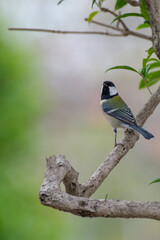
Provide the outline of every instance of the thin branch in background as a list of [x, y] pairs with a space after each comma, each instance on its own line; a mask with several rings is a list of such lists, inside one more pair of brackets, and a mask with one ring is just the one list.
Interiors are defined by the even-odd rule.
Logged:
[[106, 32], [94, 31], [66, 31], [46, 29], [29, 28], [28, 28], [8, 28], [8, 30], [15, 31], [26, 31], [41, 32], [51, 33], [58, 34], [85, 34], [89, 35], [90, 34], [101, 35], [112, 36], [117, 37], [126, 36], [123, 34], [118, 34]]
[[[103, 23], [93, 20], [90, 21], [92, 22], [89, 22], [103, 27], [104, 27], [112, 29], [116, 31], [123, 32], [124, 32], [124, 29], [117, 27], [115, 27], [111, 25]], [[88, 18], [83, 19], [88, 22]]]
[[[118, 31], [124, 33], [120, 36], [127, 36], [129, 35], [145, 39], [151, 41], [152, 39], [152, 37], [150, 36], [148, 36], [144, 34], [132, 31], [129, 29], [127, 31], [121, 28], [112, 26], [113, 25], [110, 25], [98, 22], [99, 21], [92, 20], [91, 23], [102, 26], [108, 28], [112, 29], [116, 31]], [[85, 21], [88, 21], [87, 17], [86, 19], [85, 17]]]
[[145, 84], [147, 89], [152, 96], [152, 93], [148, 85], [144, 76], [142, 75], [144, 74], [140, 74], [140, 75], [142, 78]]
[[[92, 20], [91, 22], [100, 26], [101, 26], [112, 29], [116, 31], [121, 32], [121, 34], [111, 33], [107, 32], [93, 31], [65, 31], [46, 29], [26, 28], [10, 28], [7, 30], [22, 31], [27, 31], [44, 32], [58, 34], [89, 34], [102, 35], [118, 37], [126, 36], [130, 35], [134, 36], [148, 40], [152, 40], [153, 39], [149, 36], [139, 33], [129, 30], [129, 29], [126, 25], [122, 19], [117, 20], [120, 22], [123, 27], [123, 29], [119, 28], [118, 26], [116, 27], [106, 24]], [[101, 8], [99, 9], [103, 12], [107, 12], [111, 14], [116, 17], [120, 16], [119, 15], [112, 11], [106, 8]], [[87, 21], [87, 19], [84, 20]]]
[[[101, 8], [102, 13], [103, 12], [107, 12], [116, 17], [120, 16], [119, 15], [107, 8]], [[126, 31], [130, 30], [128, 28], [122, 19], [119, 19], [119, 21], [122, 25]]]
[[145, 35], [141, 33], [135, 32], [131, 30], [129, 30], [129, 35], [135, 36], [141, 38], [151, 41], [152, 41], [152, 37], [147, 35]]
[[[119, 19], [118, 18], [116, 25], [117, 29], [119, 27], [120, 23]], [[119, 10], [118, 15], [121, 15], [121, 11], [120, 12]]]
[[85, 34], [89, 35], [90, 34], [95, 35], [93, 34], [98, 35], [102, 35], [118, 37], [126, 36], [130, 34], [131, 35], [139, 37], [147, 40], [151, 40], [151, 37], [141, 34], [132, 32], [131, 31], [127, 32], [123, 31], [122, 34], [118, 34], [106, 32], [94, 31], [63, 31], [57, 30], [45, 29], [29, 28], [8, 28], [8, 30], [15, 31], [28, 31], [39, 32], [43, 32], [57, 34]]

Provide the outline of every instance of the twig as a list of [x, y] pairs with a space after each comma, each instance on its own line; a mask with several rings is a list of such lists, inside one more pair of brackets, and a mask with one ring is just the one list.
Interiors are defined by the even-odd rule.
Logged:
[[[106, 24], [93, 20], [91, 20], [91, 23], [104, 27], [112, 29], [117, 31], [124, 32], [124, 29], [117, 27], [111, 26], [113, 25]], [[88, 22], [88, 18], [83, 19]]]
[[[101, 11], [110, 13], [111, 14], [116, 17], [120, 16], [119, 15], [107, 8], [101, 8]], [[122, 19], [119, 19], [119, 21], [122, 25], [126, 31], [130, 30], [128, 28]]]
[[117, 37], [124, 36], [124, 34], [117, 34], [105, 32], [95, 31], [63, 31], [57, 30], [45, 29], [29, 28], [8, 28], [8, 30], [19, 31], [26, 31], [41, 32], [51, 33], [58, 34], [89, 34], [87, 35], [92, 34], [101, 35], [112, 36]]
[[[152, 38], [153, 37], [145, 35], [137, 32], [131, 31], [127, 26], [122, 19], [119, 19], [119, 21], [122, 25], [125, 31], [122, 32], [125, 32], [125, 35], [131, 35], [141, 38], [145, 38], [143, 39], [150, 40], [151, 42]], [[101, 11], [110, 13], [111, 14], [116, 17], [120, 16], [119, 15], [107, 8], [101, 8]], [[120, 28], [118, 28], [114, 30], [121, 31]]]
[[140, 74], [140, 75], [142, 78], [145, 84], [147, 89], [152, 96], [152, 93], [148, 85], [144, 76], [142, 75], [144, 74]]
[[[130, 35], [134, 36], [148, 40], [150, 40], [151, 42], [152, 38], [153, 37], [145, 35], [137, 32], [131, 31], [129, 28], [127, 31], [121, 28], [112, 26], [110, 25], [98, 22], [99, 21], [92, 20], [91, 23], [102, 26], [108, 28], [112, 29], [116, 31], [122, 32], [123, 34], [123, 36], [127, 36]], [[87, 17], [86, 19], [85, 17], [85, 21], [88, 21]]]
[[[94, 31], [63, 31], [57, 30], [45, 29], [29, 28], [8, 28], [8, 30], [15, 31], [28, 31], [39, 32], [43, 32], [57, 34], [86, 34], [90, 35], [88, 34], [102, 35], [118, 37], [126, 36], [130, 34], [131, 35], [132, 35], [149, 40], [151, 40], [151, 37], [138, 33], [136, 33], [129, 31], [130, 32], [125, 31], [121, 31], [122, 32], [122, 34], [118, 34], [106, 32]], [[117, 31], [120, 31], [120, 30], [117, 29]]]
[[128, 35], [130, 35], [134, 36], [148, 40], [152, 41], [152, 37], [150, 36], [145, 35], [141, 33], [135, 32], [131, 30], [130, 29]]

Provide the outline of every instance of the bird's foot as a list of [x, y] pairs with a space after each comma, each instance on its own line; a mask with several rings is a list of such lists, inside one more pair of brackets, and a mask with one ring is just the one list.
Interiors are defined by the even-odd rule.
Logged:
[[119, 145], [123, 147], [125, 146], [121, 143], [115, 143], [115, 147], [117, 147]]
[[129, 133], [133, 132], [133, 130], [128, 128], [126, 128], [124, 132], [125, 133]]

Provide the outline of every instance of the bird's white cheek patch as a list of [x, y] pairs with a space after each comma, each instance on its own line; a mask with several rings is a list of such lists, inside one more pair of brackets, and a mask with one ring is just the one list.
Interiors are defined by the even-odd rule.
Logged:
[[117, 91], [115, 87], [109, 87], [110, 95], [111, 96], [113, 96], [117, 94]]

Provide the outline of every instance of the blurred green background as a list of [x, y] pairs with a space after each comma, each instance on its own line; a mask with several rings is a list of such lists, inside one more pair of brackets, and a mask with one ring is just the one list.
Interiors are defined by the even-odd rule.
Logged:
[[[85, 29], [89, 30], [94, 28], [81, 21], [90, 13], [90, 3], [84, 0], [78, 3], [73, 0], [66, 2], [57, 8], [57, 1], [29, 1], [21, 3], [17, 0], [13, 2], [1, 0], [0, 5], [1, 9], [0, 40], [0, 239], [5, 240], [53, 239], [57, 240], [66, 239], [70, 240], [91, 239], [126, 240], [131, 239], [159, 240], [160, 232], [159, 223], [153, 220], [123, 219], [92, 219], [82, 218], [48, 208], [41, 205], [38, 196], [40, 187], [42, 183], [45, 170], [45, 157], [52, 155], [64, 154], [71, 163], [80, 174], [80, 182], [86, 181], [106, 157], [113, 148], [114, 136], [111, 128], [106, 121], [99, 106], [101, 84], [105, 79], [114, 81], [122, 96], [136, 114], [150, 96], [146, 90], [138, 90], [139, 78], [132, 73], [121, 71], [110, 72], [107, 77], [104, 72], [107, 68], [117, 64], [127, 64], [140, 69], [141, 60], [150, 44], [144, 40], [132, 38], [133, 37], [117, 39], [93, 36], [76, 36], [50, 35], [39, 33], [8, 32], [7, 27], [39, 27], [61, 29]], [[93, 196], [95, 198], [104, 198], [107, 192], [109, 198], [135, 200], [160, 200], [160, 184], [148, 185], [149, 182], [160, 176], [159, 119], [159, 107], [144, 126], [156, 136], [152, 141], [147, 141], [141, 137], [136, 145], [112, 172], [107, 179]], [[131, 19], [128, 24], [134, 28], [137, 24]], [[123, 131], [119, 131], [118, 138], [123, 137]], [[112, 1], [108, 1], [112, 9], [113, 7]], [[156, 90], [157, 85], [152, 87], [152, 91]], [[100, 20], [104, 20], [102, 15]]]

